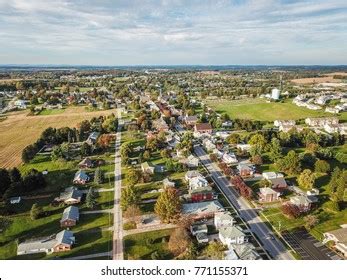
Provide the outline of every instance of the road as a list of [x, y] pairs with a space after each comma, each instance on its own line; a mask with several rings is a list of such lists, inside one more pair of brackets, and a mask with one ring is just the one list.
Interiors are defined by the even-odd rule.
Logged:
[[123, 123], [121, 119], [121, 110], [122, 109], [118, 108], [118, 127], [116, 135], [115, 150], [115, 157], [114, 162], [115, 166], [114, 175], [114, 200], [113, 215], [114, 219], [113, 228], [113, 247], [112, 256], [113, 260], [123, 260], [123, 230], [122, 213], [120, 205], [121, 189], [121, 158], [120, 154], [121, 136], [121, 132]]
[[292, 255], [288, 252], [284, 245], [275, 237], [272, 239], [265, 239], [270, 235], [275, 236], [272, 231], [261, 219], [258, 214], [247, 202], [244, 198], [240, 197], [238, 193], [232, 188], [230, 182], [222, 174], [220, 170], [217, 165], [210, 160], [209, 157], [200, 145], [195, 145], [194, 148], [195, 153], [199, 158], [202, 163], [207, 169], [216, 183], [232, 205], [236, 208], [239, 213], [240, 217], [247, 223], [251, 230], [258, 238], [262, 242], [264, 249], [266, 249], [273, 259], [286, 260], [294, 259]]

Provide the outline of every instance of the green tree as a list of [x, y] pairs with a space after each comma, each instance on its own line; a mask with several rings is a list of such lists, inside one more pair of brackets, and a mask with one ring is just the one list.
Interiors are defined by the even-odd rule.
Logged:
[[84, 142], [81, 147], [80, 151], [82, 156], [88, 156], [92, 154], [91, 146], [88, 143]]
[[295, 151], [292, 150], [288, 152], [288, 153], [285, 157], [276, 161], [276, 165], [278, 169], [290, 175], [298, 174], [301, 170], [301, 164], [298, 156]]
[[147, 149], [146, 152], [145, 150], [142, 157], [144, 161], [148, 161], [151, 157], [150, 153]]
[[315, 172], [318, 173], [326, 173], [330, 171], [330, 166], [328, 162], [324, 160], [317, 160], [315, 163]]
[[138, 204], [140, 200], [140, 196], [137, 189], [133, 186], [129, 185], [131, 186], [125, 187], [127, 188], [122, 189], [121, 199], [120, 203], [123, 211], [126, 211], [129, 206], [132, 205], [136, 205]]
[[62, 150], [60, 146], [55, 146], [52, 151], [51, 156], [51, 160], [54, 161], [62, 159], [64, 159], [64, 155]]
[[274, 162], [281, 158], [282, 156], [282, 149], [280, 143], [280, 142], [277, 138], [273, 138], [271, 141], [271, 143], [269, 151], [269, 156], [270, 160]]
[[347, 187], [347, 170], [344, 170], [341, 175], [337, 181], [336, 194], [337, 201], [341, 203], [344, 199], [344, 197]]
[[328, 185], [328, 191], [330, 195], [334, 194], [336, 191], [339, 179], [341, 177], [342, 173], [342, 172], [339, 167], [335, 167], [331, 175], [330, 181]]
[[315, 174], [311, 171], [312, 170], [306, 169], [299, 175], [298, 180], [298, 185], [305, 189], [309, 189], [313, 188], [315, 180]]
[[91, 187], [90, 187], [86, 196], [86, 204], [87, 208], [93, 209], [95, 207], [96, 203], [96, 196], [94, 192], [94, 189]]
[[4, 168], [0, 168], [0, 196], [4, 196], [3, 195], [8, 188], [10, 187], [11, 181], [10, 175], [8, 171], [5, 169]]
[[94, 173], [94, 183], [98, 184], [102, 184], [103, 182], [103, 174], [102, 170], [98, 167], [98, 169], [97, 167]]
[[223, 243], [216, 241], [212, 241], [214, 242], [210, 242], [208, 246], [205, 248], [204, 253], [210, 259], [216, 260], [220, 260], [224, 259], [225, 255], [226, 246], [222, 244]]
[[31, 208], [30, 212], [30, 216], [32, 220], [35, 220], [39, 218], [42, 214], [42, 207], [40, 206], [36, 203], [34, 203]]
[[160, 195], [155, 205], [155, 212], [159, 217], [162, 222], [166, 223], [175, 222], [178, 220], [181, 210], [181, 205], [179, 197], [178, 192], [176, 189], [172, 188], [166, 188]]

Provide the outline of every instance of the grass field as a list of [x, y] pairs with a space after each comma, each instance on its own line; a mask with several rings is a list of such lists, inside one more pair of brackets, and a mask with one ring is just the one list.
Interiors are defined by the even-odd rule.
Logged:
[[92, 112], [88, 112], [82, 107], [68, 107], [63, 114], [27, 116], [27, 111], [16, 112], [8, 115], [6, 120], [0, 122], [0, 167], [7, 168], [18, 166], [21, 162], [21, 152], [26, 146], [35, 142], [42, 132], [42, 131], [48, 127], [55, 127], [57, 128], [66, 126], [73, 127], [83, 120], [90, 119], [95, 116], [112, 114], [113, 110], [98, 111]]
[[38, 114], [42, 116], [47, 115], [54, 115], [61, 114], [65, 112], [65, 109], [45, 109], [43, 110]]
[[[246, 100], [229, 101], [225, 100], [221, 101], [207, 101], [208, 105], [214, 109], [219, 113], [228, 113], [231, 118], [248, 119], [264, 121], [273, 121], [277, 119], [292, 119], [296, 120], [305, 118], [309, 117], [313, 117], [332, 116], [332, 114], [325, 113], [321, 110], [319, 111], [315, 111], [307, 109], [308, 108], [299, 107], [289, 101], [282, 103], [268, 103], [263, 99], [244, 99]], [[341, 114], [340, 119], [343, 120], [347, 120], [347, 112]]]

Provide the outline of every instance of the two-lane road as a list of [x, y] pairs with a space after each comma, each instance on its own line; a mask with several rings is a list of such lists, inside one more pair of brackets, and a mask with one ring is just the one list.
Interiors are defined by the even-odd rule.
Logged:
[[121, 114], [121, 110], [122, 109], [118, 108], [118, 127], [116, 135], [115, 150], [115, 157], [114, 162], [115, 166], [114, 175], [114, 205], [113, 212], [114, 216], [113, 235], [113, 245], [112, 258], [115, 260], [123, 260], [123, 228], [122, 213], [120, 205], [121, 189], [121, 158], [120, 154], [121, 136], [122, 125]]
[[[249, 205], [247, 201], [238, 194], [231, 186], [230, 182], [226, 178], [221, 172], [217, 165], [210, 160], [209, 157], [200, 145], [195, 145], [194, 148], [195, 153], [211, 175], [216, 183], [232, 205], [236, 208], [241, 218], [247, 223], [251, 230], [258, 238], [262, 242], [263, 246], [274, 259], [289, 260], [294, 258], [288, 251], [282, 243], [274, 236], [272, 231], [261, 219], [256, 211]], [[275, 237], [272, 239], [268, 238], [271, 235]]]

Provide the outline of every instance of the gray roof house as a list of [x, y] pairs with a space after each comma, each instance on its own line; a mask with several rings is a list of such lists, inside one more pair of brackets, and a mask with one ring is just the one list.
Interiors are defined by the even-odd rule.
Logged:
[[51, 236], [34, 240], [30, 240], [23, 242], [18, 245], [17, 251], [17, 255], [21, 255], [39, 253], [44, 253], [49, 254], [54, 252], [58, 252], [71, 250], [72, 245], [75, 243], [75, 238], [72, 231], [64, 230], [56, 234]]
[[206, 201], [193, 203], [188, 203], [182, 204], [182, 213], [186, 215], [192, 215], [196, 219], [204, 218], [209, 217], [214, 215], [215, 213], [224, 211], [223, 207], [218, 200], [214, 200], [210, 201]]
[[65, 227], [74, 226], [79, 219], [79, 211], [78, 207], [74, 206], [70, 206], [65, 209], [64, 210], [60, 223], [61, 227]]
[[87, 140], [86, 141], [87, 143], [91, 145], [91, 144], [95, 144], [100, 134], [99, 132], [92, 132], [89, 136]]
[[73, 182], [75, 184], [86, 184], [90, 179], [90, 178], [85, 171], [81, 170], [80, 170], [76, 172], [74, 177]]
[[69, 187], [64, 190], [57, 199], [55, 200], [60, 202], [62, 201], [67, 204], [75, 204], [80, 202], [83, 194], [78, 188], [74, 187]]
[[238, 226], [231, 226], [233, 227], [228, 227], [220, 228], [219, 231], [219, 238], [224, 245], [227, 245], [230, 249], [231, 244], [242, 244], [246, 242], [246, 236], [242, 229]]

